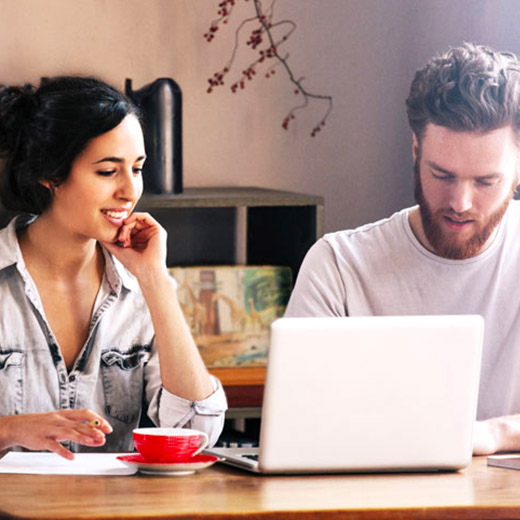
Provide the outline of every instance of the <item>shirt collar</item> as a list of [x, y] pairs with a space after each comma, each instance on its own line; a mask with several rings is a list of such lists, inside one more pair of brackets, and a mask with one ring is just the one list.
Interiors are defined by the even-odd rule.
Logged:
[[[18, 264], [18, 268], [24, 270], [25, 266], [24, 260], [20, 249], [17, 235], [17, 231], [33, 222], [37, 217], [37, 215], [20, 215], [13, 218], [7, 226], [0, 230], [0, 271], [13, 265]], [[139, 285], [136, 278], [124, 268], [125, 267], [103, 247], [101, 246], [105, 260], [105, 274], [108, 282], [112, 290], [119, 295], [122, 286], [131, 291], [138, 290]]]
[[21, 268], [25, 265], [18, 242], [17, 231], [33, 222], [38, 217], [35, 215], [29, 215], [25, 214], [14, 217], [6, 227], [0, 230], [0, 270], [19, 263]]
[[105, 276], [112, 290], [117, 294], [119, 294], [122, 286], [131, 291], [138, 290], [139, 286], [136, 278], [107, 250], [102, 246], [101, 246], [105, 259]]

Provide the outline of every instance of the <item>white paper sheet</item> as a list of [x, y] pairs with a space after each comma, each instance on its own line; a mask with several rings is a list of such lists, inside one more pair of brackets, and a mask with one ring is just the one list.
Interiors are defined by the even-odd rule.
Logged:
[[10, 452], [0, 459], [0, 473], [46, 474], [67, 475], [132, 475], [136, 473], [138, 469], [129, 467], [117, 460], [117, 456], [124, 455], [120, 453], [75, 453], [75, 461], [69, 461], [54, 453], [46, 452]]

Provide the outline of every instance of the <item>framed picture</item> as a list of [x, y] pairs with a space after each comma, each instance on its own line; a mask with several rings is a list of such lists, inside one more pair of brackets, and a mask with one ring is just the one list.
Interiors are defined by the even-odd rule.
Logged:
[[178, 297], [184, 314], [206, 366], [210, 369], [217, 369], [265, 367], [269, 342], [269, 329], [272, 321], [283, 315], [289, 298], [292, 286], [291, 270], [287, 267], [266, 266], [196, 266], [194, 267], [172, 267], [168, 270], [178, 283]]

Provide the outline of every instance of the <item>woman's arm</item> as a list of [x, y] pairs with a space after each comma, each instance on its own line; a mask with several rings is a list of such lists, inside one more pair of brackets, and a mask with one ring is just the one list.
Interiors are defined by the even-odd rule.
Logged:
[[117, 244], [106, 243], [102, 244], [137, 278], [149, 308], [154, 328], [160, 363], [161, 378], [164, 387], [168, 392], [188, 400], [200, 401], [212, 394], [214, 390], [211, 378], [204, 364], [182, 313], [178, 300], [174, 282], [166, 269], [166, 231], [147, 213], [134, 213], [125, 222], [120, 231]]
[[168, 392], [188, 400], [195, 401], [203, 400], [213, 393], [213, 384], [200, 355], [184, 317], [178, 301], [174, 282], [166, 270], [164, 273], [150, 273], [138, 280], [148, 305], [155, 331], [155, 336], [159, 354], [161, 378], [164, 387]]

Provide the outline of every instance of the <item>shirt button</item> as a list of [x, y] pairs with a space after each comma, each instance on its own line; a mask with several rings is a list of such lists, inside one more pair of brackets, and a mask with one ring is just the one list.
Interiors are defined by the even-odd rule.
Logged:
[[74, 375], [70, 375], [69, 380], [70, 382], [74, 382], [76, 380], [76, 376], [73, 374]]

